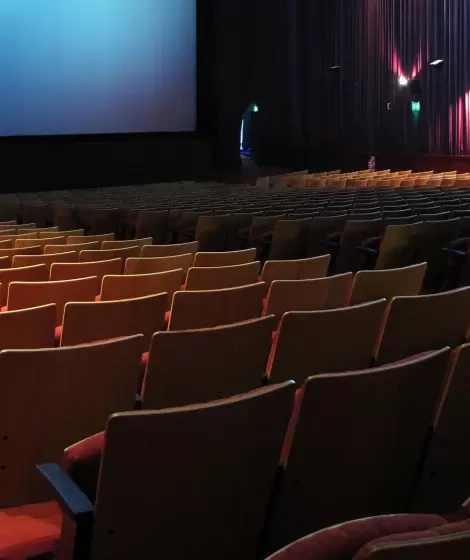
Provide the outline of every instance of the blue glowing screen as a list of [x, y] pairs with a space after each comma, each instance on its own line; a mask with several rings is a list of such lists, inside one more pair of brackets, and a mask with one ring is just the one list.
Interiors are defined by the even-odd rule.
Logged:
[[43, 135], [177, 131], [194, 131], [196, 122], [196, 0], [0, 0], [0, 136]]

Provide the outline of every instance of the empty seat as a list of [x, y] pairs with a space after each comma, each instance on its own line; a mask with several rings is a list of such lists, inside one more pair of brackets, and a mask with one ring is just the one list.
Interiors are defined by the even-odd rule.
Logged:
[[350, 295], [354, 276], [352, 272], [344, 274], [336, 275], [329, 277], [328, 288], [328, 293], [325, 308], [328, 309], [335, 309], [343, 307], [347, 305]]
[[[118, 559], [131, 558], [184, 558], [190, 550], [193, 557], [215, 560], [223, 549], [224, 560], [255, 559], [278, 464], [280, 450], [292, 405], [294, 390], [292, 383], [213, 403], [174, 410], [144, 411], [111, 416], [107, 428], [99, 477], [95, 511], [88, 500], [87, 519], [95, 520], [90, 559], [95, 560], [105, 557]], [[53, 473], [59, 470], [53, 465], [42, 470], [54, 484]], [[80, 522], [75, 535], [80, 535], [83, 528]], [[185, 538], [181, 540], [181, 527], [185, 527]], [[209, 539], [206, 532], [208, 526], [212, 528]], [[74, 495], [83, 496], [77, 487]], [[108, 527], [113, 527], [111, 539]]]
[[68, 252], [66, 253], [61, 253], [45, 255], [26, 255], [28, 254], [15, 255], [12, 260], [12, 267], [27, 267], [42, 264], [46, 265], [49, 274], [52, 263], [64, 262], [69, 263], [75, 262], [78, 260], [76, 252]]
[[468, 409], [468, 397], [470, 389], [470, 344], [465, 344], [455, 350], [450, 361], [448, 375], [442, 392], [440, 405], [437, 409], [433, 424], [432, 438], [426, 454], [424, 464], [413, 501], [413, 511], [427, 511], [445, 512], [457, 510], [461, 502], [460, 498], [470, 487], [468, 475], [470, 464], [468, 453], [468, 443], [470, 435], [470, 429], [467, 421]]
[[307, 252], [307, 256], [311, 257], [328, 254], [329, 252], [327, 242], [329, 236], [336, 233], [340, 234], [343, 232], [348, 216], [347, 214], [329, 216], [314, 218], [312, 226], [310, 230], [309, 243]]
[[185, 275], [193, 264], [194, 258], [194, 254], [189, 253], [187, 254], [163, 257], [157, 257], [127, 258], [124, 269], [124, 274], [145, 274], [170, 271], [178, 269], [184, 269]]
[[122, 267], [122, 263], [121, 259], [112, 259], [110, 260], [82, 263], [52, 263], [50, 271], [50, 280], [53, 281], [69, 280], [81, 278], [85, 278], [93, 276], [97, 276], [100, 286], [103, 277], [107, 275], [120, 274]]
[[51, 238], [35, 239], [16, 239], [14, 242], [14, 248], [22, 248], [26, 247], [39, 246], [44, 249], [45, 246], [52, 243], [56, 244], [65, 245], [66, 243], [66, 237], [56, 237], [52, 239]]
[[269, 260], [282, 260], [299, 259], [305, 257], [308, 246], [310, 230], [313, 222], [311, 218], [306, 219], [286, 220], [280, 220], [276, 223], [273, 234], [269, 255]]
[[48, 279], [48, 269], [46, 265], [42, 264], [17, 268], [10, 268], [0, 269], [0, 283], [2, 286], [1, 305], [5, 307], [7, 300], [9, 286], [11, 282], [46, 282]]
[[389, 299], [399, 296], [416, 296], [420, 294], [426, 270], [426, 263], [425, 263], [397, 269], [360, 271], [356, 274], [353, 285], [349, 305], [355, 305], [383, 298]]
[[8, 311], [40, 306], [52, 303], [56, 303], [56, 317], [57, 325], [61, 325], [62, 321], [64, 308], [66, 303], [74, 301], [94, 301], [95, 297], [99, 292], [99, 283], [97, 277], [90, 277], [71, 280], [48, 282], [12, 282], [9, 288], [7, 304]]
[[123, 268], [125, 259], [132, 257], [139, 257], [141, 252], [141, 248], [137, 246], [130, 247], [118, 249], [100, 250], [85, 250], [81, 251], [79, 256], [80, 262], [91, 262], [119, 258], [123, 259]]
[[223, 215], [199, 216], [196, 228], [194, 238], [199, 244], [199, 249], [202, 251], [221, 251], [225, 250], [227, 243], [228, 228], [230, 219], [230, 214]]
[[195, 254], [194, 265], [196, 267], [212, 267], [231, 266], [251, 263], [255, 261], [256, 255], [256, 249], [251, 248], [249, 249], [236, 251], [222, 252], [199, 252]]
[[255, 284], [258, 280], [260, 268], [260, 263], [256, 261], [251, 263], [239, 265], [218, 267], [210, 267], [190, 268], [188, 272], [186, 283], [186, 290], [215, 290], [229, 288], [246, 285]]
[[67, 238], [71, 236], [84, 236], [84, 229], [75, 229], [75, 230], [47, 231], [39, 231], [38, 236], [39, 239], [48, 238], [63, 237]]
[[103, 241], [101, 248], [103, 250], [119, 249], [133, 247], [137, 246], [142, 248], [144, 246], [148, 245], [152, 245], [152, 238], [150, 237], [148, 238], [144, 238], [128, 240], [118, 241]]
[[331, 256], [327, 255], [322, 256], [305, 259], [282, 261], [266, 261], [263, 267], [261, 276], [262, 280], [268, 284], [275, 280], [304, 280], [327, 277]]
[[68, 252], [75, 252], [78, 256], [82, 250], [99, 250], [102, 243], [98, 241], [87, 243], [76, 244], [54, 245], [54, 239], [49, 239], [49, 244], [44, 246], [44, 254], [54, 254]]
[[465, 342], [470, 326], [470, 288], [462, 288], [454, 291], [437, 294], [412, 297], [397, 297], [392, 299], [388, 309], [376, 358], [376, 364], [389, 363], [422, 352], [433, 350], [447, 346], [454, 348]]
[[169, 330], [183, 330], [215, 327], [239, 322], [260, 317], [263, 305], [263, 300], [266, 294], [266, 284], [262, 282], [252, 285], [220, 290], [204, 291], [190, 291], [176, 292], [173, 299], [169, 326]]
[[0, 487], [0, 506], [5, 507], [32, 503], [51, 498], [50, 494], [37, 474], [36, 466], [39, 461], [60, 461], [65, 447], [102, 430], [111, 413], [133, 409], [140, 371], [141, 335], [133, 337], [77, 347], [28, 350], [7, 350], [0, 352], [0, 368], [2, 372], [0, 384], [0, 423], [2, 427], [2, 483]]
[[360, 220], [351, 216], [344, 228], [337, 251], [337, 256], [335, 260], [334, 269], [336, 273], [355, 272], [364, 268], [361, 254], [357, 249], [365, 240], [380, 235], [384, 222], [380, 219]]
[[329, 289], [329, 285], [331, 278], [322, 278], [311, 280], [277, 280], [271, 283], [268, 293], [265, 309], [265, 315], [275, 315], [279, 321], [283, 314], [290, 311], [312, 311], [325, 309], [326, 307]]
[[156, 273], [131, 275], [105, 275], [102, 281], [100, 301], [107, 301], [136, 298], [157, 294], [164, 293], [168, 294], [168, 301], [167, 310], [170, 306], [174, 293], [179, 290], [184, 283], [185, 274], [181, 268], [176, 270]]
[[96, 235], [78, 236], [80, 235], [74, 236], [70, 236], [66, 239], [68, 244], [80, 244], [85, 243], [96, 242], [96, 241], [101, 243], [105, 241], [112, 241], [116, 238], [114, 233], [108, 233], [106, 234]]
[[185, 255], [190, 253], [194, 256], [198, 251], [199, 245], [197, 241], [192, 242], [168, 245], [151, 245], [145, 246], [142, 250], [142, 257], [164, 257], [181, 255]]
[[308, 533], [345, 520], [406, 511], [417, 468], [446, 372], [449, 350], [444, 349], [428, 355], [374, 369], [310, 377], [300, 392], [283, 452], [284, 472], [281, 476], [270, 534], [270, 550], [275, 550]]
[[165, 313], [168, 307], [168, 297], [166, 293], [138, 298], [104, 302], [70, 302], [65, 305], [60, 344], [64, 347], [137, 334], [142, 334], [142, 353], [148, 349], [152, 335], [156, 332], [165, 328]]
[[275, 327], [274, 317], [270, 316], [233, 325], [197, 330], [158, 332], [152, 338], [142, 398], [143, 408], [159, 409], [211, 401], [247, 392], [260, 387], [265, 373], [271, 344], [272, 332]]
[[54, 304], [22, 310], [5, 312], [0, 313], [0, 350], [11, 349], [23, 349], [46, 348], [54, 347], [55, 343], [56, 310]]
[[285, 314], [281, 321], [277, 341], [273, 349], [269, 371], [270, 380], [276, 383], [290, 378], [301, 385], [307, 377], [317, 374], [367, 368], [371, 364], [387, 302], [384, 298], [375, 302], [347, 308], [322, 311], [302, 312], [290, 312]]
[[161, 244], [165, 242], [169, 215], [169, 211], [167, 210], [156, 211], [148, 210], [140, 210], [137, 215], [135, 229], [135, 236], [139, 238], [150, 237], [152, 238], [152, 243]]
[[0, 241], [5, 240], [10, 240], [14, 242], [19, 239], [37, 239], [37, 233], [33, 233], [13, 234], [8, 234], [5, 232], [0, 232]]

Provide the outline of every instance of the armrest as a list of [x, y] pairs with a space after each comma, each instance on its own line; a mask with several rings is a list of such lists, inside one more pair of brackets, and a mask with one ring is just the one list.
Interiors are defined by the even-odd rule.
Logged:
[[77, 523], [87, 522], [93, 519], [94, 513], [94, 509], [93, 505], [89, 499], [68, 475], [64, 472], [60, 466], [54, 463], [40, 464], [37, 467], [39, 471], [47, 481], [52, 488], [61, 507], [68, 516]]
[[455, 256], [464, 257], [466, 256], [466, 251], [459, 250], [448, 248], [441, 248], [441, 251], [443, 251], [451, 254]]
[[360, 246], [356, 246], [356, 248], [359, 252], [370, 255], [378, 255], [379, 251], [376, 249], [371, 248], [367, 247]]
[[454, 250], [466, 252], [468, 247], [470, 243], [470, 238], [468, 237], [466, 238], [460, 238], [455, 240], [451, 242], [448, 246], [449, 249]]

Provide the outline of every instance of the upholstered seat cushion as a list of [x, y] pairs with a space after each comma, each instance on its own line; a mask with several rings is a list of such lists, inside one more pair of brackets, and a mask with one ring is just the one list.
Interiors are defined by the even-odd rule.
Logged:
[[53, 552], [60, 538], [62, 519], [62, 514], [58, 504], [54, 502], [36, 504], [0, 510], [0, 560], [21, 560]]
[[435, 515], [407, 515], [393, 515], [362, 519], [334, 526], [317, 532], [295, 542], [272, 556], [270, 560], [353, 560], [360, 560], [354, 556], [364, 545], [381, 537], [388, 536], [398, 533], [406, 533], [427, 530], [442, 526], [446, 523], [442, 517]]
[[373, 550], [384, 545], [389, 544], [410, 541], [415, 541], [421, 539], [426, 539], [440, 536], [456, 534], [464, 532], [470, 532], [470, 520], [468, 520], [431, 527], [426, 530], [416, 530], [413, 532], [407, 531], [403, 533], [396, 533], [376, 539], [368, 543], [354, 556], [354, 560], [363, 560]]
[[105, 433], [102, 432], [77, 443], [69, 447], [64, 454], [64, 467], [69, 475], [94, 504], [101, 461], [101, 457], [104, 446], [105, 437]]

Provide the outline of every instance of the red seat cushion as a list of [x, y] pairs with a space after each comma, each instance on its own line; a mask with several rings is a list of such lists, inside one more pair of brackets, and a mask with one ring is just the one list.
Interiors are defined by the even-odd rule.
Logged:
[[43, 503], [0, 510], [0, 560], [21, 560], [53, 552], [60, 537], [62, 521], [62, 514], [58, 505], [54, 502]]
[[445, 521], [441, 516], [416, 514], [417, 515], [393, 515], [368, 518], [337, 525], [317, 532], [291, 544], [271, 557], [271, 560], [334, 560], [352, 558], [364, 545], [377, 538], [397, 533], [418, 531], [430, 529], [444, 525]]
[[101, 295], [97, 295], [96, 297], [95, 295], [95, 302], [100, 302], [101, 300]]
[[434, 538], [440, 536], [456, 534], [470, 531], [470, 520], [460, 521], [460, 522], [425, 528], [424, 527], [420, 530], [402, 532], [398, 533], [395, 530], [394, 534], [377, 538], [363, 546], [356, 556], [354, 556], [354, 560], [362, 560], [376, 548], [382, 545], [402, 542], [413, 541], [420, 539]]
[[5, 312], [8, 311], [8, 307], [6, 306], [2, 306], [1, 308], [1, 312]]
[[55, 344], [56, 346], [60, 346], [63, 327], [60, 325], [55, 328]]
[[94, 504], [101, 462], [101, 457], [104, 446], [105, 437], [105, 433], [102, 432], [77, 443], [66, 449], [64, 456], [64, 467], [69, 475]]

